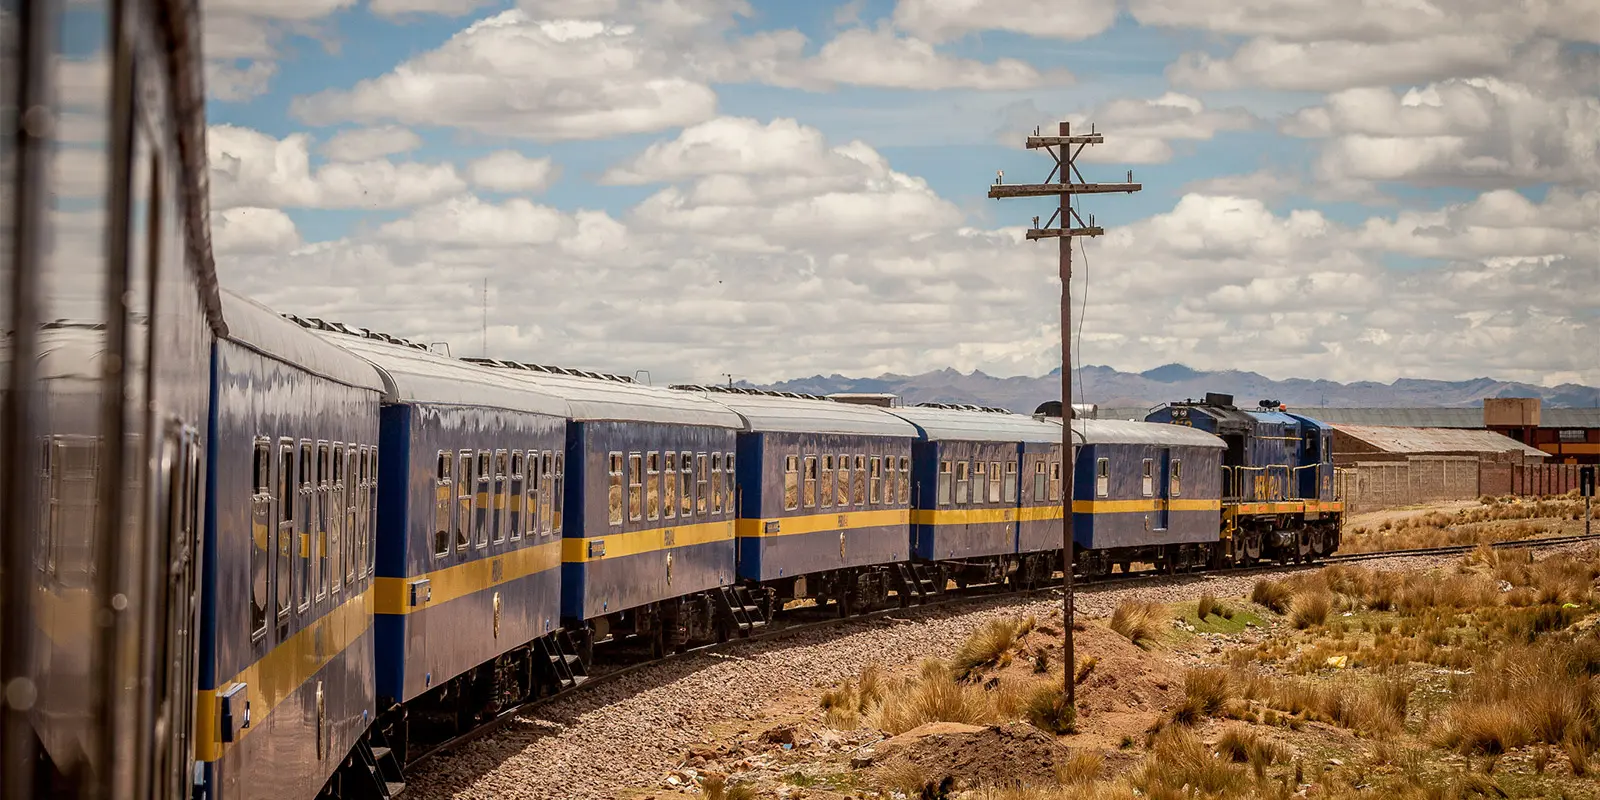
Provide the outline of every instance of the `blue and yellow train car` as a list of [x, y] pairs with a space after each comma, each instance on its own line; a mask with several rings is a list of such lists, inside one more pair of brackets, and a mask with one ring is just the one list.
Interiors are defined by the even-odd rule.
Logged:
[[836, 402], [818, 396], [717, 387], [679, 386], [684, 391], [703, 392], [738, 414], [744, 424], [738, 435], [738, 579], [773, 591], [784, 600], [812, 597], [836, 601], [842, 614], [882, 605], [904, 579], [895, 565], [909, 561], [910, 483], [911, 444], [918, 430], [905, 420], [873, 408]]
[[[1059, 451], [1060, 428], [1029, 416], [971, 406], [918, 405], [888, 409], [917, 427], [919, 438], [913, 442], [913, 473], [912, 551], [915, 559], [939, 563], [959, 585], [997, 581], [1009, 577], [1027, 584], [1046, 578], [1054, 562], [1046, 552], [1018, 553], [1022, 514], [1019, 479], [1025, 445], [1035, 457], [1027, 462], [1034, 465], [1042, 457], [1048, 474], [1052, 443]], [[1029, 500], [1029, 513], [1048, 526], [1046, 505]], [[1045, 535], [1036, 529], [1028, 533], [1029, 547], [1043, 546]]]
[[214, 345], [204, 548], [204, 571], [195, 750], [210, 797], [307, 797], [318, 793], [359, 741], [374, 717], [373, 557], [381, 382], [370, 365], [244, 298], [224, 292], [223, 311], [229, 334]]
[[735, 518], [736, 432], [743, 424], [734, 412], [697, 394], [643, 385], [626, 377], [498, 360], [467, 359], [567, 401], [569, 412], [566, 446], [566, 503], [577, 512], [566, 517], [562, 545], [562, 619], [581, 636], [580, 647], [624, 635], [653, 635], [662, 648], [713, 637], [720, 592], [735, 580]]
[[299, 321], [373, 365], [383, 380], [382, 447], [385, 454], [378, 508], [378, 578], [375, 597], [378, 652], [377, 693], [382, 704], [407, 703], [406, 736], [385, 738], [423, 744], [442, 739], [537, 692], [541, 650], [533, 642], [557, 631], [560, 624], [560, 570], [567, 406], [563, 399], [504, 374], [435, 354], [405, 341], [315, 320]]

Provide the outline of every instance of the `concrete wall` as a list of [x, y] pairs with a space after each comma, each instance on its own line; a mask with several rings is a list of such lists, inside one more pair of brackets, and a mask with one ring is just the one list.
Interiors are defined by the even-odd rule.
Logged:
[[[1480, 466], [1497, 467], [1502, 465], [1482, 465], [1477, 458], [1469, 456], [1413, 456], [1403, 460], [1361, 461], [1339, 472], [1340, 491], [1348, 512], [1354, 513], [1435, 502], [1475, 499], [1480, 496]], [[1509, 466], [1504, 481], [1510, 483]]]

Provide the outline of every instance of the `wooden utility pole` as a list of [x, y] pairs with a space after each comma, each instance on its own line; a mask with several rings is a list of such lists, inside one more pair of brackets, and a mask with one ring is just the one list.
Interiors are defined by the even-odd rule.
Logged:
[[1093, 214], [1087, 224], [1071, 206], [1072, 194], [1132, 193], [1141, 190], [1141, 184], [1133, 183], [1131, 170], [1126, 183], [1105, 184], [1085, 182], [1074, 161], [1086, 145], [1103, 143], [1103, 137], [1092, 130], [1088, 135], [1071, 135], [1069, 122], [1060, 122], [1057, 136], [1041, 136], [1038, 128], [1025, 142], [1027, 149], [1044, 149], [1056, 163], [1044, 183], [1005, 185], [1001, 173], [987, 195], [992, 199], [1057, 196], [1059, 206], [1044, 227], [1040, 228], [1038, 216], [1033, 218], [1033, 227], [1025, 233], [1028, 240], [1055, 238], [1059, 240], [1059, 274], [1061, 285], [1060, 326], [1062, 357], [1062, 471], [1063, 540], [1064, 688], [1067, 705], [1076, 709], [1075, 682], [1076, 664], [1074, 644], [1075, 605], [1073, 576], [1075, 559], [1073, 507], [1075, 454], [1072, 448], [1072, 383], [1070, 286], [1072, 238], [1082, 236], [1100, 236], [1104, 230], [1094, 225]]

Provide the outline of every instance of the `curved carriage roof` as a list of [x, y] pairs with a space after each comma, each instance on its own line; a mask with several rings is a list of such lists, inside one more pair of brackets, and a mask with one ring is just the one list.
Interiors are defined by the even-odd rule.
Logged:
[[714, 391], [707, 387], [685, 387], [673, 387], [682, 393], [706, 397], [738, 414], [743, 420], [743, 430], [754, 432], [806, 433], [915, 438], [919, 435], [917, 428], [905, 420], [875, 407], [850, 404], [815, 397]]
[[371, 365], [340, 348], [329, 344], [313, 334], [251, 299], [225, 289], [220, 294], [224, 322], [227, 328], [225, 339], [325, 378], [354, 386], [381, 392], [384, 388], [379, 376]]
[[[1091, 420], [1081, 419], [1074, 421], [1074, 431], [1081, 434], [1081, 440], [1086, 444], [1144, 444], [1164, 446], [1180, 446], [1225, 449], [1226, 445], [1221, 438], [1201, 430], [1183, 425], [1125, 420]], [[1049, 422], [1059, 429], [1060, 418], [1048, 418]]]
[[488, 359], [472, 359], [480, 368], [563, 398], [568, 406], [568, 417], [575, 421], [614, 421], [647, 422], [740, 429], [744, 421], [731, 410], [700, 395], [637, 383], [627, 378], [606, 377], [596, 373], [582, 373], [508, 361]]
[[315, 335], [355, 354], [369, 362], [383, 374], [385, 381], [385, 402], [483, 407], [562, 417], [569, 415], [565, 400], [554, 394], [540, 391], [506, 375], [414, 347], [328, 330], [316, 330]]
[[888, 408], [887, 413], [897, 416], [915, 425], [921, 431], [921, 437], [931, 441], [945, 440], [972, 441], [1060, 443], [1060, 429], [1027, 415], [995, 411], [983, 411], [915, 406]]

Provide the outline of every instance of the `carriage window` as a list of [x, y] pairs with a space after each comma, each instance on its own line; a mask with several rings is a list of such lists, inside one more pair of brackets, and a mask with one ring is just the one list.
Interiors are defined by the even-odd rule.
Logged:
[[882, 458], [875, 456], [870, 459], [870, 474], [869, 497], [871, 504], [877, 504], [881, 502], [882, 494]]
[[850, 455], [840, 454], [838, 461], [836, 488], [837, 503], [841, 507], [847, 507], [850, 503]]
[[340, 592], [343, 576], [350, 572], [349, 581], [354, 582], [354, 558], [356, 547], [353, 539], [358, 537], [358, 533], [344, 526], [345, 515], [344, 511], [348, 490], [344, 469], [345, 447], [344, 443], [334, 443], [331, 467], [331, 495], [328, 517], [331, 529], [330, 542], [333, 552], [334, 573], [331, 588], [334, 593]]
[[509, 501], [509, 533], [512, 541], [520, 541], [523, 534], [525, 513], [529, 510], [525, 500], [527, 493], [525, 466], [523, 451], [518, 450], [511, 453]]
[[898, 500], [901, 505], [909, 505], [910, 499], [910, 488], [909, 457], [901, 456], [899, 460]]
[[553, 468], [547, 471], [546, 480], [549, 481], [551, 501], [546, 506], [551, 509], [548, 513], [550, 522], [544, 529], [545, 534], [559, 533], [562, 529], [564, 505], [563, 499], [564, 483], [564, 456], [558, 453], [553, 456]]
[[[526, 492], [527, 499], [525, 527], [530, 538], [539, 535], [544, 504], [550, 500], [543, 493], [543, 476], [540, 451], [529, 449], [526, 466], [527, 481]], [[608, 468], [609, 476], [608, 504], [610, 508], [611, 525], [620, 523], [621, 501], [620, 473], [621, 457], [619, 453], [612, 453], [609, 458], [610, 464]]]
[[895, 503], [897, 478], [896, 469], [896, 459], [892, 456], [885, 456], [883, 460], [884, 466], [884, 476], [883, 503], [890, 504]]
[[319, 601], [328, 595], [330, 576], [330, 566], [328, 508], [330, 486], [329, 481], [329, 463], [330, 455], [329, 446], [325, 441], [317, 444], [316, 478], [313, 502], [315, 510], [313, 540], [316, 580], [316, 597]]
[[509, 456], [506, 450], [497, 450], [495, 454], [494, 497], [492, 532], [494, 544], [502, 544], [506, 541], [508, 518], [508, 464]]
[[312, 526], [315, 468], [312, 445], [309, 441], [301, 441], [299, 457], [299, 473], [300, 483], [297, 500], [298, 505], [297, 544], [298, 551], [297, 606], [302, 611], [309, 607], [315, 577], [313, 573]]
[[799, 480], [798, 459], [795, 455], [785, 456], [784, 491], [784, 510], [792, 510], [798, 507], [799, 497]]
[[1018, 501], [1017, 466], [1016, 462], [1007, 462], [1005, 465], [1004, 480], [1002, 494], [1005, 501], [1009, 503]]
[[712, 453], [712, 498], [713, 514], [719, 514], [723, 512], [723, 483], [724, 479], [723, 466], [723, 453]]
[[834, 488], [834, 456], [824, 454], [821, 458], [820, 473], [820, 506], [829, 507], [833, 506]]
[[436, 507], [434, 545], [433, 550], [435, 558], [444, 557], [449, 551], [452, 534], [451, 526], [454, 515], [451, 508], [453, 500], [454, 490], [453, 471], [454, 453], [441, 451], [437, 455], [436, 478]]
[[464, 551], [469, 545], [471, 526], [472, 494], [473, 475], [472, 470], [472, 453], [462, 449], [457, 456], [456, 497], [457, 509], [456, 513], [455, 538], [457, 551]]
[[986, 462], [980, 461], [975, 461], [973, 468], [973, 481], [974, 485], [971, 496], [972, 503], [984, 503], [986, 478]]
[[677, 465], [677, 453], [669, 451], [665, 453], [665, 460], [663, 476], [664, 481], [662, 507], [664, 518], [671, 519], [675, 517], [677, 505], [678, 472]]
[[708, 495], [709, 478], [707, 453], [697, 453], [696, 458], [696, 513], [702, 517], [707, 516], [709, 500]]
[[651, 451], [646, 456], [646, 497], [647, 519], [656, 520], [660, 518], [660, 463], [659, 452]]
[[862, 455], [856, 455], [853, 470], [853, 482], [852, 503], [857, 506], [865, 506], [867, 501], [867, 487], [868, 479], [866, 458]]
[[623, 521], [622, 486], [622, 454], [618, 452], [611, 452], [608, 456], [608, 470], [609, 484], [608, 493], [609, 521], [611, 525], [620, 525]]
[[276, 588], [277, 613], [280, 619], [285, 618], [291, 609], [292, 598], [293, 568], [292, 555], [295, 549], [293, 539], [296, 506], [298, 502], [295, 479], [294, 445], [287, 440], [280, 444], [279, 460], [278, 501], [277, 562], [271, 579]]
[[1047, 485], [1046, 462], [1044, 458], [1039, 458], [1033, 462], [1034, 470], [1034, 502], [1044, 502], [1047, 498]]
[[250, 555], [251, 577], [251, 627], [252, 638], [264, 636], [267, 626], [269, 602], [268, 565], [271, 558], [269, 536], [269, 524], [272, 499], [270, 473], [271, 465], [270, 442], [264, 439], [257, 439], [254, 444], [251, 513], [251, 546]]
[[1181, 496], [1181, 489], [1182, 463], [1181, 459], [1174, 459], [1171, 463], [1169, 483], [1170, 485], [1170, 494], [1173, 496]]
[[[367, 531], [358, 525], [357, 507], [361, 504], [363, 487], [360, 482], [359, 445], [350, 445], [345, 454], [345, 475], [349, 485], [343, 511], [345, 522], [344, 528], [357, 550], [353, 559], [364, 566], [368, 563], [363, 555], [370, 553], [370, 544], [366, 542]], [[352, 564], [352, 570], [347, 573], [347, 581], [353, 584], [357, 578], [354, 572], [355, 564]]]
[[1145, 458], [1142, 463], [1142, 494], [1147, 497], [1153, 496], [1154, 490], [1154, 478], [1153, 459]]
[[362, 495], [363, 505], [359, 540], [362, 544], [360, 561], [362, 577], [370, 576], [374, 570], [375, 550], [373, 544], [376, 539], [379, 450], [377, 446], [363, 447], [365, 465], [362, 475], [362, 485], [365, 489]]
[[948, 460], [939, 461], [937, 493], [937, 504], [942, 506], [951, 504], [952, 488], [952, 462]]
[[727, 510], [730, 515], [736, 514], [735, 501], [735, 453], [729, 452], [724, 455], [724, 471], [727, 477], [724, 485], [726, 506]]
[[488, 548], [490, 528], [493, 521], [491, 508], [493, 475], [491, 471], [491, 453], [480, 449], [477, 453], [477, 466], [474, 505], [474, 544], [477, 549]]
[[816, 506], [817, 498], [817, 484], [818, 480], [817, 465], [817, 458], [813, 456], [806, 456], [804, 462], [804, 487], [803, 500], [806, 508], [812, 508]]
[[681, 492], [679, 501], [680, 517], [687, 519], [692, 518], [694, 513], [694, 502], [692, 456], [690, 452], [685, 451], [680, 453], [679, 463]]
[[1050, 499], [1054, 501], [1061, 499], [1061, 473], [1062, 465], [1059, 460], [1050, 461]]
[[1001, 501], [1002, 497], [1002, 479], [1000, 462], [994, 461], [990, 461], [988, 467], [988, 496], [989, 502], [996, 503]]
[[956, 476], [956, 490], [955, 503], [959, 505], [968, 503], [970, 484], [970, 463], [965, 460], [955, 462]]
[[1109, 462], [1107, 458], [1099, 458], [1096, 463], [1096, 497], [1107, 497], [1109, 494]]
[[629, 485], [628, 498], [628, 514], [630, 520], [637, 521], [643, 518], [642, 499], [642, 455], [638, 453], [631, 453], [628, 458], [629, 464], [628, 481]]

